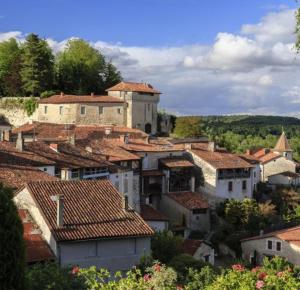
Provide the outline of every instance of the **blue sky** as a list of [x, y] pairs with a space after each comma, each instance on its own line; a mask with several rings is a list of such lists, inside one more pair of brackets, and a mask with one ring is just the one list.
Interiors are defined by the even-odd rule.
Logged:
[[230, 114], [264, 114], [300, 116], [300, 92], [299, 77], [300, 61], [294, 50], [295, 36], [295, 10], [297, 3], [293, 0], [214, 0], [89, 0], [28, 0], [24, 1], [8, 0], [0, 0], [0, 42], [15, 36], [21, 43], [29, 32], [34, 32], [45, 38], [56, 53], [63, 50], [71, 37], [79, 37], [87, 40], [117, 66], [125, 80], [149, 82], [162, 92], [160, 106], [174, 113], [185, 115]]
[[60, 40], [74, 36], [81, 37], [93, 41], [101, 40], [109, 42], [120, 42], [125, 45], [143, 45], [147, 46], [168, 45], [179, 45], [195, 43], [211, 43], [218, 32], [224, 31], [236, 34], [244, 23], [255, 23], [269, 10], [273, 10], [282, 5], [287, 5], [291, 7], [296, 5], [293, 0], [280, 1], [270, 0], [265, 1], [257, 0], [129, 0], [89, 0], [85, 1], [75, 0], [28, 0], [24, 1], [16, 0], [1, 0], [0, 21], [0, 30], [4, 31], [15, 30], [26, 32], [35, 32], [45, 37], [49, 37]]

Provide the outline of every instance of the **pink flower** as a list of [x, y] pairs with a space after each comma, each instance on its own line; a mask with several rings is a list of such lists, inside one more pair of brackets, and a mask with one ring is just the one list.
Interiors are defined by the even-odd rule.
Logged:
[[258, 289], [262, 289], [264, 286], [264, 281], [260, 280], [259, 279], [256, 283], [256, 288]]
[[160, 272], [161, 270], [161, 265], [160, 264], [156, 264], [154, 265], [154, 269], [156, 272]]
[[234, 264], [233, 266], [232, 264], [232, 269], [235, 271], [243, 271], [244, 270], [244, 266], [240, 264]]
[[151, 275], [149, 274], [145, 274], [143, 278], [145, 282], [149, 281], [151, 279]]
[[277, 272], [276, 276], [277, 274], [277, 277], [282, 277], [284, 274], [284, 272], [280, 271], [282, 272]]
[[268, 273], [262, 272], [258, 275], [258, 277], [260, 280], [264, 280], [266, 278], [267, 274]]
[[256, 267], [251, 270], [251, 272], [255, 273], [261, 269], [261, 267], [259, 266]]
[[80, 269], [78, 266], [74, 266], [71, 272], [73, 275], [79, 274], [78, 273]]

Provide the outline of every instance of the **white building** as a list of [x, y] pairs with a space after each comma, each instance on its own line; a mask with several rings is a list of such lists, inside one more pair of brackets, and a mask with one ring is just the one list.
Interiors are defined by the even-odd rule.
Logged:
[[109, 271], [127, 270], [137, 264], [142, 256], [150, 253], [150, 241], [153, 231], [139, 215], [128, 206], [128, 200], [122, 197], [109, 180], [88, 180], [84, 181], [71, 181], [35, 182], [29, 183], [18, 191], [14, 199], [19, 208], [26, 209], [40, 229], [44, 239], [49, 245], [61, 265], [78, 265], [82, 267], [94, 266], [108, 269]]

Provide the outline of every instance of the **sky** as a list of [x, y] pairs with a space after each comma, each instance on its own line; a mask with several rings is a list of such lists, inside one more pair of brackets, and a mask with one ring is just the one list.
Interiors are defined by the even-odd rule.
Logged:
[[86, 39], [118, 67], [126, 81], [149, 82], [162, 92], [160, 106], [170, 112], [182, 115], [261, 114], [300, 116], [300, 85], [298, 81], [300, 61], [294, 50], [295, 37], [294, 32], [295, 22], [294, 15], [297, 5], [294, 0], [214, 0], [85, 0], [28, 0], [24, 1], [10, 0], [0, 0], [0, 42], [14, 36], [22, 42], [27, 34], [33, 32], [46, 39], [56, 53], [64, 49], [68, 39], [76, 37]]

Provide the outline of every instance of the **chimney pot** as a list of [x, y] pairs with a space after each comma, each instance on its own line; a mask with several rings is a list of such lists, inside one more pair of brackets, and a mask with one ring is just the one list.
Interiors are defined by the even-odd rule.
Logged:
[[94, 96], [94, 92], [91, 92], [91, 96]]
[[211, 141], [208, 143], [208, 151], [215, 152], [216, 148], [216, 146], [215, 142]]
[[18, 135], [16, 143], [16, 149], [20, 151], [23, 151], [24, 147], [24, 140], [22, 132], [19, 132]]
[[128, 203], [128, 196], [126, 195], [124, 195], [122, 199], [122, 207], [124, 211], [128, 211], [129, 208]]
[[64, 93], [62, 92], [59, 94], [62, 96], [64, 96]]
[[56, 200], [57, 204], [57, 226], [61, 228], [64, 224], [63, 220], [64, 210], [64, 196], [60, 194], [58, 195], [57, 196], [57, 202]]

